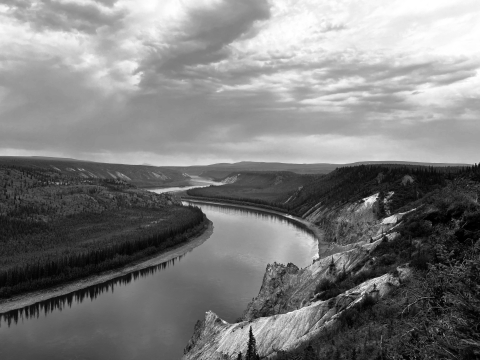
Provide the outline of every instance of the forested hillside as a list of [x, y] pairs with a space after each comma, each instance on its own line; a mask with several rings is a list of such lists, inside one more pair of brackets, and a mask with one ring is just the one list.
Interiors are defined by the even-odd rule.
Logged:
[[153, 254], [186, 240], [190, 236], [202, 230], [204, 225], [204, 214], [197, 208], [185, 207], [171, 195], [166, 194], [160, 195], [139, 189], [123, 180], [90, 178], [67, 175], [57, 170], [25, 166], [0, 166], [0, 297], [7, 297], [19, 292], [41, 288], [106, 270], [122, 266], [130, 262]]
[[192, 189], [187, 191], [187, 195], [193, 197], [198, 197], [209, 198], [226, 201], [234, 201], [238, 203], [247, 203], [255, 204], [282, 211], [287, 209], [286, 204], [293, 195], [299, 193], [305, 185], [310, 183], [321, 176], [317, 175], [302, 175], [289, 172], [243, 172], [239, 173], [231, 173], [221, 181], [226, 185]]
[[12, 166], [23, 167], [45, 171], [52, 171], [60, 175], [85, 179], [93, 179], [122, 180], [136, 186], [143, 187], [180, 186], [188, 185], [190, 177], [178, 169], [174, 169], [169, 167], [160, 167], [148, 165], [135, 165], [104, 163], [77, 160], [73, 159], [33, 157], [8, 157], [4, 156], [0, 158], [0, 166]]
[[[363, 175], [367, 181], [357, 190], [349, 190], [344, 193], [364, 195], [363, 189], [373, 185], [375, 191], [398, 191], [401, 195], [383, 201], [386, 208], [376, 214], [383, 224], [392, 224], [391, 230], [385, 231], [382, 242], [370, 252], [356, 269], [349, 271], [339, 269], [337, 273], [318, 282], [314, 297], [315, 301], [324, 301], [332, 304], [348, 290], [369, 279], [377, 278], [385, 273], [396, 274], [401, 267], [411, 269], [412, 275], [380, 302], [371, 293], [356, 305], [340, 313], [333, 328], [321, 332], [298, 349], [278, 353], [275, 359], [475, 359], [480, 359], [480, 204], [480, 167], [476, 166], [456, 171], [415, 170], [408, 173], [417, 182], [417, 186], [403, 183], [394, 177], [392, 183], [379, 188], [373, 184], [368, 176], [369, 172], [357, 171], [358, 176]], [[325, 204], [339, 205], [343, 200], [341, 196], [334, 196], [331, 191], [332, 197], [326, 197]], [[410, 209], [404, 216], [390, 215], [406, 209]], [[389, 179], [385, 177], [377, 186]]]
[[232, 173], [222, 180], [227, 184], [222, 186], [192, 189], [187, 192], [188, 196], [205, 197], [253, 203], [277, 208], [302, 217], [315, 206], [326, 206], [330, 207], [360, 200], [376, 192], [380, 194], [379, 207], [382, 202], [388, 202], [388, 207], [378, 209], [387, 214], [391, 211], [396, 211], [411, 202], [436, 189], [440, 189], [457, 176], [468, 176], [476, 171], [476, 167], [433, 167], [387, 164], [361, 165], [339, 168], [326, 175], [302, 175], [285, 172], [260, 172]]

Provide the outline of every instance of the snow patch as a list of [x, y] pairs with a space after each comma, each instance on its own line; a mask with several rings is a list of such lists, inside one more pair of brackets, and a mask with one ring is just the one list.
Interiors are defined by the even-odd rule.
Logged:
[[52, 165], [50, 165], [52, 168], [58, 171], [62, 171], [60, 169]]
[[117, 176], [113, 174], [108, 171], [107, 172], [112, 178], [117, 179]]

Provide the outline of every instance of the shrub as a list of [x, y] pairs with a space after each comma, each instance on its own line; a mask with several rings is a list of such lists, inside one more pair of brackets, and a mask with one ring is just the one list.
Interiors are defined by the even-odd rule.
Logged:
[[362, 301], [359, 306], [360, 311], [361, 310], [365, 310], [370, 308], [377, 303], [376, 302], [374, 295], [367, 294]]
[[384, 254], [383, 256], [379, 258], [378, 263], [378, 264], [382, 266], [394, 264], [396, 262], [396, 258], [395, 254]]
[[419, 270], [423, 271], [428, 270], [428, 264], [430, 260], [429, 256], [424, 252], [419, 252], [413, 257], [411, 262], [410, 263], [411, 266]]
[[472, 213], [466, 214], [465, 218], [465, 222], [463, 228], [463, 229], [474, 232], [476, 231], [480, 231], [480, 211], [477, 211]]
[[360, 315], [357, 309], [353, 307], [343, 311], [338, 318], [341, 327], [352, 327], [357, 321]]
[[331, 280], [324, 278], [318, 284], [315, 289], [315, 293], [319, 293], [324, 291], [329, 290], [335, 286], [335, 285]]

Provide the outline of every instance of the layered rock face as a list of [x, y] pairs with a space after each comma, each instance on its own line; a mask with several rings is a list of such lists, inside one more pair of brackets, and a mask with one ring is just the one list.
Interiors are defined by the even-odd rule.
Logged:
[[337, 243], [326, 249], [321, 250], [320, 258], [301, 270], [293, 264], [268, 264], [259, 294], [249, 303], [240, 323], [230, 324], [224, 321], [212, 312], [207, 312], [205, 320], [197, 323], [194, 334], [185, 351], [184, 359], [236, 359], [239, 351], [245, 354], [248, 341], [248, 332], [251, 325], [256, 340], [258, 352], [263, 357], [273, 356], [280, 350], [289, 350], [294, 349], [314, 338], [318, 333], [336, 325], [341, 313], [362, 301], [368, 295], [373, 295], [377, 300], [388, 294], [391, 289], [400, 285], [401, 278], [408, 276], [409, 270], [399, 269], [399, 276], [388, 274], [367, 281], [327, 301], [319, 301], [314, 297], [315, 288], [322, 279], [334, 280], [340, 272], [356, 274], [368, 268], [370, 252], [379, 244], [385, 236], [390, 240], [395, 237], [394, 229], [403, 214], [399, 214], [394, 221], [378, 221], [374, 212], [376, 199], [375, 195], [355, 204], [350, 204], [327, 213], [319, 208], [311, 211], [308, 220], [318, 222], [319, 216], [330, 215], [330, 228], [337, 237]]
[[244, 320], [251, 320], [263, 316], [269, 316], [277, 314], [281, 314], [301, 308], [310, 303], [313, 297], [315, 288], [321, 279], [326, 278], [334, 279], [337, 274], [341, 271], [349, 272], [361, 262], [365, 260], [369, 252], [377, 243], [372, 244], [358, 245], [352, 249], [323, 258], [315, 262], [306, 268], [298, 269], [295, 265], [291, 264], [286, 265], [278, 264], [268, 265], [259, 294], [248, 306], [244, 314]]
[[246, 353], [248, 341], [248, 335], [250, 326], [256, 339], [258, 352], [261, 357], [270, 357], [274, 355], [280, 350], [288, 350], [296, 348], [312, 339], [322, 331], [335, 326], [342, 312], [357, 305], [368, 295], [380, 299], [389, 293], [393, 288], [400, 285], [400, 279], [390, 274], [386, 274], [380, 277], [367, 281], [333, 299], [315, 302], [300, 309], [283, 314], [260, 318], [250, 321], [245, 321], [234, 324], [230, 324], [224, 321], [211, 311], [207, 312], [204, 321], [196, 324], [195, 333], [187, 347], [183, 359], [187, 360], [194, 359], [236, 359], [239, 352]]
[[[380, 199], [377, 194], [367, 197], [355, 203], [350, 203], [339, 207], [331, 208], [325, 207], [320, 203], [310, 209], [303, 217], [312, 223], [320, 225], [325, 232], [325, 239], [330, 242], [336, 245], [344, 245], [355, 244], [361, 242], [367, 242], [378, 237], [392, 228], [396, 224], [392, 222], [386, 224], [379, 220], [378, 211], [381, 201], [386, 209], [388, 209], [388, 200], [393, 194], [391, 191], [384, 199]], [[390, 215], [388, 210], [386, 215]]]

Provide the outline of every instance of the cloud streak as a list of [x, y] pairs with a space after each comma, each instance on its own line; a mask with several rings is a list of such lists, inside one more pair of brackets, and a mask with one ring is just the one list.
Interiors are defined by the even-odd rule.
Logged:
[[474, 134], [479, 134], [480, 96], [480, 53], [473, 44], [480, 42], [480, 8], [476, 1], [435, 1], [424, 7], [409, 0], [402, 2], [373, 0], [360, 3], [347, 1], [241, 0], [173, 0], [136, 2], [132, 0], [49, 0], [41, 1], [5, 0], [0, 3], [0, 45], [4, 50], [0, 56], [0, 152], [25, 151], [116, 161], [139, 158], [137, 162], [167, 164], [250, 159], [305, 162], [410, 159], [441, 161], [474, 162], [479, 149]]
[[34, 1], [16, 0], [7, 0], [5, 3], [8, 8], [7, 13], [15, 18], [20, 22], [29, 24], [34, 31], [50, 31], [71, 32], [75, 31], [93, 34], [102, 27], [110, 27], [120, 22], [126, 14], [122, 11], [112, 10], [115, 1], [110, 1], [106, 0], [94, 2], [65, 2], [58, 0], [38, 0]]

